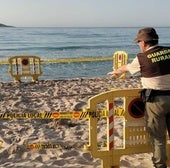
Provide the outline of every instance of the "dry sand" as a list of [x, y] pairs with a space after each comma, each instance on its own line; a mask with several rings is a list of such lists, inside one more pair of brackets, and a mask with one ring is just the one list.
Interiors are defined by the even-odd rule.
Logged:
[[[101, 168], [101, 160], [94, 158], [92, 158], [89, 152], [83, 150], [83, 145], [88, 142], [88, 124], [87, 120], [32, 120], [34, 119], [20, 120], [15, 119], [11, 120], [7, 120], [1, 119], [0, 124], [0, 168], [30, 168], [34, 167], [39, 168]], [[90, 97], [109, 90], [113, 88], [141, 88], [140, 78], [136, 77], [124, 80], [122, 79], [113, 80], [109, 78], [81, 79], [68, 80], [40, 81], [36, 83], [29, 82], [25, 82], [18, 84], [12, 83], [0, 83], [0, 113], [20, 113], [31, 112], [29, 113], [38, 112], [69, 111], [80, 110], [87, 105], [87, 101]], [[151, 154], [146, 154], [123, 156], [121, 157], [120, 168], [152, 168]], [[40, 149], [30, 149], [36, 147], [29, 145], [36, 142], [48, 142], [54, 145], [54, 143], [56, 148]]]

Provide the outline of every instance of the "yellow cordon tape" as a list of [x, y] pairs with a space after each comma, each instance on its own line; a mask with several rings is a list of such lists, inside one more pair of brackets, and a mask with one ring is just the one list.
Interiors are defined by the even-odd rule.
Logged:
[[[74, 58], [58, 59], [41, 59], [41, 63], [69, 63], [84, 62], [90, 62], [105, 61], [111, 61], [109, 60], [113, 61], [113, 58], [111, 57], [90, 57], [86, 58]], [[8, 60], [0, 60], [0, 64], [9, 64]], [[130, 58], [129, 60], [131, 60]]]
[[[89, 142], [87, 141], [76, 141], [76, 143], [72, 144], [69, 142], [61, 141], [63, 142], [39, 142], [25, 143], [24, 146], [26, 149], [31, 150], [35, 150], [50, 149], [62, 149], [67, 150], [76, 149], [80, 149], [84, 148], [84, 144], [86, 144]], [[101, 147], [106, 147], [106, 142], [101, 142], [103, 143], [97, 143], [97, 146], [99, 147], [103, 146]]]
[[107, 115], [107, 110], [99, 110], [101, 111], [93, 112], [84, 111], [86, 112], [79, 111], [71, 112], [52, 112], [32, 113], [0, 113], [0, 119], [72, 119], [80, 119], [84, 118], [88, 119], [92, 117], [93, 118], [97, 118], [106, 117]]
[[48, 149], [56, 149], [56, 148], [68, 150], [75, 149], [80, 149], [84, 147], [84, 143], [82, 142], [81, 146], [80, 143], [75, 143], [77, 144], [72, 145], [68, 143], [62, 142], [63, 143], [55, 142], [38, 142], [36, 143], [31, 143], [25, 144], [26, 149], [32, 150], [37, 149], [37, 150]]
[[[41, 63], [64, 63], [79, 62], [89, 62], [102, 61], [113, 60], [113, 58], [111, 57], [90, 57], [86, 58], [73, 58], [57, 59], [41, 59]], [[9, 64], [8, 60], [0, 60], [0, 64]]]
[[[108, 110], [106, 109], [102, 109], [104, 110], [99, 110], [95, 112], [87, 111], [81, 111], [63, 112], [46, 112], [26, 113], [28, 112], [24, 113], [19, 112], [17, 113], [0, 113], [0, 120], [17, 119], [81, 119], [86, 118], [84, 119], [95, 118], [103, 118], [108, 116]], [[114, 109], [114, 114], [117, 116], [122, 116], [124, 114], [124, 110], [121, 108], [118, 108]]]
[[8, 60], [0, 60], [0, 64], [9, 64]]
[[59, 59], [53, 59], [55, 60], [51, 59], [42, 59], [41, 62], [44, 63], [64, 63], [79, 62], [89, 62], [102, 61], [113, 60], [113, 58], [111, 57], [90, 57], [86, 58], [73, 58]]
[[67, 150], [67, 147], [60, 145], [62, 144], [56, 143], [29, 143], [31, 144], [26, 144], [25, 146], [26, 148], [31, 150], [36, 149], [46, 149], [53, 148], [51, 149], [58, 148], [66, 148]]

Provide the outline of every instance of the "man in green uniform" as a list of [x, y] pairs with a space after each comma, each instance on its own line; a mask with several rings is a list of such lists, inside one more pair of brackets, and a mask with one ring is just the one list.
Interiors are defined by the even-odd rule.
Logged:
[[146, 112], [145, 113], [146, 127], [151, 141], [153, 152], [153, 163], [156, 168], [167, 168], [166, 161], [167, 163], [166, 146], [166, 132], [167, 128], [170, 136], [170, 47], [160, 46], [158, 45], [158, 41], [159, 37], [155, 29], [150, 27], [139, 30], [137, 36], [134, 41], [138, 44], [141, 51], [131, 63], [124, 65], [116, 70], [107, 74], [112, 75], [121, 75], [122, 73], [129, 72], [132, 74], [139, 72], [141, 73], [141, 80], [143, 88], [142, 97], [145, 103]]

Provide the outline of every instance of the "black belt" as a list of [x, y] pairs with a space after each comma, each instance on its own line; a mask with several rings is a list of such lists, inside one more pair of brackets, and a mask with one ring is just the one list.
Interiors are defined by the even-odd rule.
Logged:
[[153, 93], [155, 96], [160, 95], [170, 95], [170, 90], [153, 90]]

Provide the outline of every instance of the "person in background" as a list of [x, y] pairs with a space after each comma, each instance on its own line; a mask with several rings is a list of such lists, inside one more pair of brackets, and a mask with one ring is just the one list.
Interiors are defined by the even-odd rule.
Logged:
[[170, 136], [170, 47], [167, 47], [158, 45], [159, 38], [157, 33], [155, 29], [151, 27], [147, 27], [139, 30], [137, 36], [134, 40], [135, 43], [138, 43], [141, 52], [137, 54], [136, 58], [134, 58], [132, 62], [117, 69], [107, 74], [119, 77], [122, 73], [129, 72], [133, 74], [140, 72], [141, 76], [141, 81], [143, 88], [141, 95], [145, 104], [145, 118], [147, 131], [149, 135], [153, 151], [153, 155], [152, 159], [153, 163], [156, 168], [167, 168], [166, 139], [166, 132], [167, 128]]

